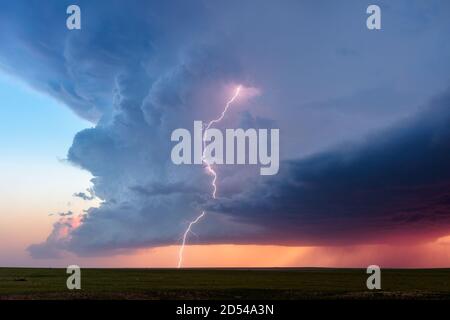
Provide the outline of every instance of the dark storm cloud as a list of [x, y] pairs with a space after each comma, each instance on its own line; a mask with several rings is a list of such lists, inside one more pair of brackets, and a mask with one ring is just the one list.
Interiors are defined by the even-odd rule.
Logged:
[[[40, 1], [16, 1], [3, 3], [0, 15], [0, 36], [2, 40], [0, 63], [4, 70], [21, 77], [36, 89], [43, 91], [62, 101], [80, 116], [94, 122], [104, 119], [112, 112], [113, 92], [119, 74], [127, 71], [137, 63], [148, 63], [148, 68], [158, 68], [150, 66], [156, 50], [165, 50], [164, 56], [158, 55], [158, 65], [163, 66], [171, 56], [171, 45], [189, 38], [190, 33], [200, 28], [203, 19], [193, 19], [194, 13], [200, 15], [202, 10], [198, 3], [188, 4], [184, 1], [173, 2], [179, 11], [173, 11], [171, 6], [158, 1], [130, 1], [125, 5], [120, 1], [111, 1], [107, 3], [84, 1], [75, 2], [82, 8], [82, 30], [69, 31], [66, 27], [66, 8], [74, 1], [63, 0], [44, 4]], [[190, 28], [182, 32], [184, 24], [189, 24]], [[178, 22], [167, 25], [170, 20]], [[142, 15], [144, 11], [150, 16]]]
[[74, 197], [80, 198], [83, 200], [87, 201], [94, 200], [95, 198], [95, 193], [93, 189], [92, 188], [88, 188], [87, 187], [86, 192], [78, 192], [73, 194]]
[[280, 174], [261, 183], [256, 182], [255, 187], [212, 206], [215, 210], [231, 215], [238, 221], [265, 226], [270, 242], [272, 237], [287, 243], [327, 243], [367, 241], [388, 241], [396, 237], [417, 240], [447, 233], [450, 226], [450, 93], [432, 101], [426, 110], [384, 132], [368, 136], [365, 142], [354, 145], [347, 145], [301, 160], [286, 161], [281, 166]]
[[183, 182], [178, 182], [176, 183], [171, 183], [165, 184], [155, 183], [149, 186], [143, 187], [145, 186], [134, 186], [130, 187], [131, 190], [143, 196], [149, 197], [152, 196], [170, 195], [176, 193], [195, 193], [202, 192], [202, 190], [197, 188], [196, 187]]
[[[67, 156], [69, 162], [92, 173], [93, 193], [79, 192], [75, 196], [88, 200], [95, 195], [101, 202], [98, 208], [89, 208], [78, 227], [69, 227], [62, 217], [47, 240], [28, 249], [35, 256], [55, 256], [58, 250], [68, 250], [84, 255], [103, 254], [120, 250], [177, 243], [187, 224], [205, 208], [210, 209], [197, 234], [203, 243], [321, 243], [377, 241], [384, 236], [394, 236], [408, 230], [421, 238], [447, 227], [448, 209], [448, 97], [431, 102], [429, 110], [412, 120], [397, 122], [400, 118], [410, 116], [431, 97], [448, 85], [450, 47], [445, 45], [448, 34], [448, 1], [438, 1], [435, 6], [425, 8], [421, 1], [389, 2], [383, 10], [384, 31], [370, 34], [365, 25], [367, 1], [328, 2], [287, 0], [283, 6], [277, 2], [245, 1], [127, 1], [78, 1], [82, 11], [82, 30], [70, 31], [65, 28], [66, 8], [72, 1], [60, 1], [44, 5], [39, 1], [11, 1], [3, 4], [0, 13], [0, 65], [2, 69], [23, 79], [33, 87], [54, 97], [95, 125], [76, 134]], [[284, 159], [277, 177], [260, 177], [254, 167], [218, 167], [219, 201], [211, 201], [211, 178], [199, 166], [174, 166], [170, 160], [170, 134], [174, 128], [192, 128], [193, 120], [211, 120], [220, 113], [233, 85], [238, 83], [260, 89], [262, 94], [240, 104], [227, 115], [224, 124], [230, 127], [279, 127], [281, 134], [281, 155]], [[383, 128], [396, 122], [396, 128], [363, 139], [370, 130]], [[358, 144], [329, 148], [348, 140], [359, 140]]]
[[55, 214], [49, 214], [49, 216], [57, 215], [57, 216], [61, 217], [72, 216], [74, 213], [73, 212], [69, 210], [70, 211], [64, 212], [59, 212]]
[[67, 240], [66, 236], [69, 234], [72, 229], [72, 224], [73, 218], [69, 217], [69, 218], [62, 217], [62, 219], [54, 223], [52, 231], [47, 238], [45, 242], [38, 244], [33, 244], [28, 247], [28, 251], [33, 258], [40, 259], [47, 259], [62, 258], [62, 252], [67, 246]]

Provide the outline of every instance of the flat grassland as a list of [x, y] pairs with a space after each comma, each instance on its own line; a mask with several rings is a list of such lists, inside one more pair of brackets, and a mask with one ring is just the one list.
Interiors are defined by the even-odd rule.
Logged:
[[365, 269], [330, 269], [326, 268], [262, 269], [81, 269], [81, 290], [68, 290], [66, 286], [67, 275], [65, 269], [13, 268], [0, 268], [0, 299], [172, 299], [314, 299], [450, 299], [450, 269], [382, 269], [381, 276], [382, 290], [371, 291], [366, 288], [366, 280], [368, 276]]

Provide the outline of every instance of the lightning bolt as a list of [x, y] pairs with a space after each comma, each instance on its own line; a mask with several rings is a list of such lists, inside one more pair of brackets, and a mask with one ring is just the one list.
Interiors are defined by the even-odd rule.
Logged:
[[182, 263], [183, 259], [183, 253], [186, 241], [187, 236], [191, 230], [192, 225], [196, 224], [205, 214], [204, 210], [197, 218], [189, 223], [188, 227], [184, 233], [181, 248], [180, 246], [179, 255], [178, 268], [181, 268]]
[[203, 133], [203, 147], [202, 162], [206, 164], [206, 169], [211, 176], [212, 174], [213, 178], [212, 183], [213, 191], [212, 195], [214, 199], [216, 199], [217, 185], [216, 187], [217, 174], [210, 164], [206, 161], [205, 152], [206, 136], [207, 130], [211, 128], [213, 124], [220, 122], [225, 116], [226, 113], [231, 105], [239, 95], [242, 87], [240, 84], [236, 89], [234, 94], [231, 98], [226, 104], [224, 109], [221, 114], [217, 119], [212, 120], [207, 124]]
[[[202, 161], [205, 165], [206, 169], [209, 174], [213, 176], [213, 179], [211, 183], [213, 190], [212, 195], [213, 199], [216, 199], [217, 186], [216, 184], [217, 178], [217, 174], [210, 163], [206, 159], [205, 155], [206, 135], [207, 130], [211, 128], [215, 124], [221, 121], [225, 117], [226, 113], [231, 105], [239, 95], [243, 86], [239, 85], [236, 89], [234, 94], [226, 104], [224, 109], [221, 114], [218, 118], [210, 121], [205, 127], [202, 138], [203, 146]], [[206, 213], [204, 211], [194, 220], [189, 223], [188, 227], [184, 233], [182, 243], [180, 247], [179, 253], [178, 268], [181, 268], [183, 259], [183, 254], [186, 241], [188, 235], [191, 231], [192, 226], [198, 222]]]

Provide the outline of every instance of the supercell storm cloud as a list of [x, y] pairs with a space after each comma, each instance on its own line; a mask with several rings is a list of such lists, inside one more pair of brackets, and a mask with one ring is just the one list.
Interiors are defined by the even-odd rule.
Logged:
[[[88, 194], [80, 190], [75, 196], [88, 200], [95, 195], [102, 202], [81, 215], [60, 216], [46, 242], [30, 245], [29, 252], [35, 257], [57, 257], [62, 249], [82, 255], [109, 254], [129, 249], [177, 244], [187, 225], [205, 209], [208, 213], [197, 232], [198, 243], [316, 245], [421, 242], [448, 234], [450, 218], [450, 47], [447, 40], [450, 22], [443, 12], [450, 9], [450, 3], [443, 1], [437, 6], [424, 7], [421, 1], [390, 1], [383, 13], [384, 25], [394, 31], [373, 33], [354, 26], [364, 22], [365, 1], [332, 2], [324, 10], [314, 1], [257, 2], [247, 2], [173, 1], [169, 5], [159, 1], [131, 1], [124, 7], [120, 1], [99, 2], [78, 1], [83, 13], [83, 28], [74, 32], [58, 27], [67, 17], [60, 15], [71, 2], [59, 1], [50, 8], [42, 8], [37, 0], [22, 3], [8, 2], [0, 14], [0, 68], [62, 102], [79, 116], [90, 121], [93, 127], [77, 133], [67, 154], [67, 161], [93, 174], [92, 188]], [[171, 161], [171, 133], [178, 128], [191, 128], [194, 121], [208, 122], [218, 116], [238, 83], [259, 93], [237, 101], [217, 128], [280, 128], [280, 172], [273, 176], [261, 176], [256, 166], [216, 166], [219, 185], [217, 200], [211, 197], [211, 179], [201, 166], [176, 166]], [[46, 19], [34, 19], [35, 14]]]

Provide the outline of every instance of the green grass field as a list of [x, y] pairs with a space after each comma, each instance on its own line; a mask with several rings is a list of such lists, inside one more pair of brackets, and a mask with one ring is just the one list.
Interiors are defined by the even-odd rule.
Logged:
[[170, 269], [82, 269], [82, 289], [70, 291], [66, 288], [67, 275], [64, 269], [0, 268], [0, 299], [450, 299], [450, 269], [383, 269], [381, 279], [382, 291], [369, 291], [366, 287], [367, 274], [364, 269], [333, 269], [311, 268], [289, 269], [186, 269], [182, 270]]

